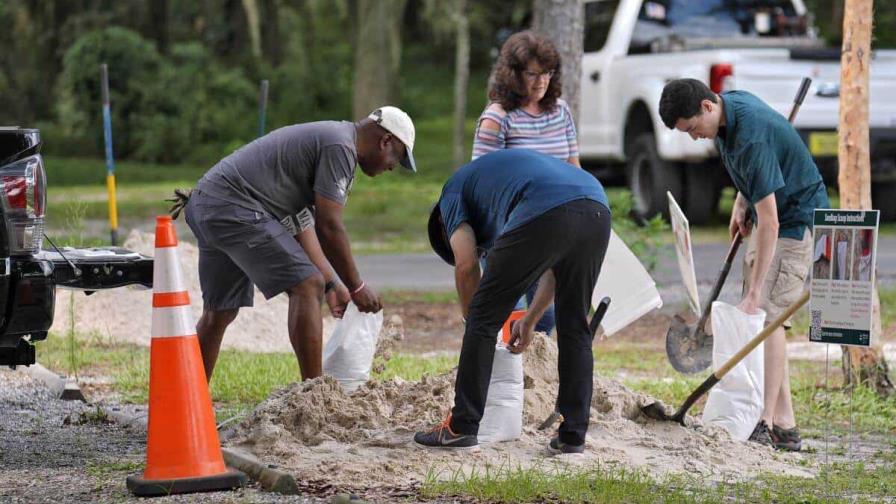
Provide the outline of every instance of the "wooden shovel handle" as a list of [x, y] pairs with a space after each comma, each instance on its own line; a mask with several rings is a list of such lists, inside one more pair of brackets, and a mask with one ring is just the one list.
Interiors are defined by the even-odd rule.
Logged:
[[779, 316], [769, 324], [746, 345], [712, 374], [719, 380], [762, 342], [775, 330], [779, 327], [800, 308], [809, 300], [810, 295], [808, 290], [803, 292], [799, 299], [791, 305]]
[[697, 331], [702, 331], [711, 311], [712, 305], [718, 298], [721, 290], [725, 282], [728, 275], [734, 259], [742, 242], [742, 236], [738, 230], [735, 234], [724, 262], [718, 274], [712, 290], [703, 309], [701, 316], [696, 326]]

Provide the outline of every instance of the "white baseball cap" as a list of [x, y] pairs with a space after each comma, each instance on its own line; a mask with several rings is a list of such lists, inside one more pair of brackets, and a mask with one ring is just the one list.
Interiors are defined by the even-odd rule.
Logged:
[[372, 120], [399, 139], [406, 146], [406, 157], [400, 161], [400, 164], [410, 171], [417, 172], [416, 164], [412, 153], [415, 139], [415, 127], [409, 115], [397, 107], [391, 106], [383, 106], [375, 110], [369, 114], [368, 118]]

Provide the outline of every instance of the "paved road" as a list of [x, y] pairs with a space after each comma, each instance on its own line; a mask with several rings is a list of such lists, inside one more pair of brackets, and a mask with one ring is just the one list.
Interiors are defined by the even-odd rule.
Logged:
[[[365, 256], [358, 257], [357, 262], [365, 281], [380, 290], [392, 289], [409, 290], [450, 290], [454, 288], [453, 269], [441, 261], [434, 253], [426, 254], [408, 254]], [[729, 245], [724, 243], [695, 245], [694, 251], [697, 279], [703, 296], [707, 295], [717, 275]], [[661, 261], [653, 276], [667, 305], [674, 304], [683, 299], [683, 290], [673, 249], [669, 246], [661, 251]], [[896, 237], [885, 237], [879, 242], [877, 266], [879, 285], [896, 285]], [[742, 246], [720, 298], [730, 300], [737, 296], [742, 279], [741, 263], [745, 248]]]

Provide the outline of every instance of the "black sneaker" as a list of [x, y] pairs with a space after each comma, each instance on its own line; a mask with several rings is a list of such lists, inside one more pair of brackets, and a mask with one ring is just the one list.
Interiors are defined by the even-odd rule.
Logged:
[[414, 437], [414, 441], [416, 445], [427, 448], [435, 448], [456, 450], [479, 451], [479, 446], [477, 435], [471, 435], [457, 434], [452, 431], [450, 425], [450, 415], [446, 420], [428, 432], [417, 432]]
[[774, 447], [775, 445], [771, 437], [768, 426], [764, 420], [760, 420], [757, 424], [749, 438], [749, 441], [755, 442], [767, 446]]
[[774, 424], [770, 435], [774, 444], [777, 449], [796, 452], [800, 452], [802, 440], [799, 432], [797, 428], [785, 429], [781, 428]]
[[547, 449], [553, 454], [583, 454], [585, 447], [584, 443], [580, 445], [572, 445], [564, 443], [559, 440], [559, 436], [555, 436], [550, 442]]

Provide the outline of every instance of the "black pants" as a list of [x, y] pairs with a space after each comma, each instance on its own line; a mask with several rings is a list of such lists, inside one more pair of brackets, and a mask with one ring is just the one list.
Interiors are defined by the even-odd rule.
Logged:
[[497, 333], [520, 297], [549, 267], [556, 278], [555, 304], [557, 327], [559, 385], [558, 406], [565, 419], [559, 430], [561, 442], [578, 445], [584, 442], [589, 420], [593, 374], [592, 336], [589, 331], [587, 318], [593, 289], [596, 283], [608, 244], [611, 220], [608, 208], [594, 201], [582, 199], [570, 202], [551, 210], [520, 227], [500, 236], [488, 254], [484, 275], [470, 303], [455, 387], [455, 399], [451, 422], [454, 432], [476, 435], [484, 409], [492, 370]]

